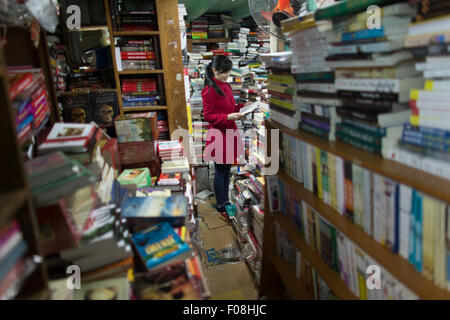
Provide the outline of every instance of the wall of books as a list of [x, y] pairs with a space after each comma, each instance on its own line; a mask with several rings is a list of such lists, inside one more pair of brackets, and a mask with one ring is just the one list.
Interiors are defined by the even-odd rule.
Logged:
[[[272, 223], [265, 232], [275, 232], [275, 238], [265, 234], [265, 244], [270, 240], [271, 244], [264, 247], [262, 292], [268, 292], [269, 277], [263, 271], [275, 267], [282, 280], [285, 294], [291, 298], [312, 297], [319, 299], [448, 299], [448, 241], [449, 197], [441, 191], [449, 186], [446, 140], [449, 128], [446, 124], [447, 45], [448, 23], [448, 6], [441, 1], [357, 1], [347, 0], [325, 7], [303, 16], [281, 21], [281, 31], [290, 41], [291, 51], [268, 55], [266, 59], [270, 70], [269, 83], [270, 120], [266, 122], [267, 127], [280, 130], [280, 173], [266, 178], [271, 216], [266, 209], [265, 224]], [[381, 288], [369, 291], [365, 285], [367, 268], [372, 265], [381, 267]], [[366, 9], [371, 5], [379, 6], [379, 25], [369, 26], [373, 12]], [[301, 290], [286, 282], [295, 279]]]

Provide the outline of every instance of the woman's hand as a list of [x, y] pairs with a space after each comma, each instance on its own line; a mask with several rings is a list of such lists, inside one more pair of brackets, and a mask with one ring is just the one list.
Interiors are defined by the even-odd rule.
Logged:
[[246, 102], [244, 105], [244, 107], [246, 107], [254, 103], [252, 102]]
[[230, 113], [232, 114], [228, 114], [227, 119], [228, 120], [229, 120], [233, 121], [238, 120], [245, 116], [240, 113]]

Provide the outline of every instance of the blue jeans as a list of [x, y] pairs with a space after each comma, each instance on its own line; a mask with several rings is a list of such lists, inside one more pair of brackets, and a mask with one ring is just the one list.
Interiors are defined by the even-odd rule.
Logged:
[[215, 163], [214, 189], [215, 194], [218, 208], [223, 207], [229, 200], [228, 194], [229, 192], [230, 173], [231, 165], [229, 164], [219, 164]]

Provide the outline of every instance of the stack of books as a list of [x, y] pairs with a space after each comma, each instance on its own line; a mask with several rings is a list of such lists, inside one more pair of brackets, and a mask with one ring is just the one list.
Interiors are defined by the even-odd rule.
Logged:
[[69, 91], [76, 91], [90, 89], [107, 89], [112, 88], [111, 81], [107, 79], [104, 73], [96, 67], [88, 66], [82, 66], [77, 68], [72, 68], [68, 76], [68, 85], [67, 87]]
[[128, 1], [114, 0], [110, 1], [110, 5], [113, 27], [115, 31], [148, 31], [157, 30], [157, 21], [155, 5], [155, 1]]
[[262, 235], [264, 214], [264, 209], [263, 205], [264, 201], [263, 195], [264, 185], [264, 178], [261, 176], [256, 176], [256, 171], [252, 170], [250, 166], [240, 166], [237, 174], [232, 175], [232, 181], [231, 198], [235, 199], [232, 206], [227, 206], [227, 210], [228, 216], [237, 235], [239, 244], [241, 251], [247, 252], [246, 260], [254, 275], [257, 282], [259, 284], [261, 269], [261, 264], [263, 239]]
[[208, 38], [225, 38], [225, 28], [222, 21], [221, 16], [220, 14], [216, 14], [212, 13], [213, 14], [207, 14], [203, 15], [206, 16], [208, 21]]
[[46, 86], [43, 73], [41, 69], [33, 69], [25, 67], [14, 67], [8, 68], [6, 74], [9, 85], [9, 95], [15, 114], [15, 120], [17, 136], [20, 143], [24, 143], [39, 132], [45, 125], [50, 117], [50, 111]]
[[334, 75], [328, 66], [325, 60], [328, 54], [327, 48], [328, 46], [327, 41], [321, 30], [325, 30], [330, 28], [331, 24], [327, 22], [316, 23], [312, 16], [304, 16], [300, 21], [296, 18], [284, 20], [282, 24], [282, 29], [285, 34], [291, 37], [292, 48], [295, 53], [292, 57], [292, 61], [291, 70], [297, 81], [295, 97], [296, 103], [301, 113], [301, 119], [299, 128], [331, 141], [335, 140], [335, 133], [336, 125], [340, 120], [336, 113], [336, 108], [340, 103], [334, 87]]
[[118, 38], [115, 39], [116, 43], [115, 53], [117, 68], [118, 71], [135, 70], [153, 70], [161, 67], [160, 66], [158, 51], [158, 42], [155, 37], [150, 37], [149, 39], [143, 40], [134, 40]]
[[407, 103], [409, 99], [409, 89], [423, 86], [423, 79], [414, 68], [411, 63], [412, 53], [404, 49], [404, 41], [408, 31], [408, 25], [415, 13], [414, 9], [405, 3], [397, 3], [382, 7], [382, 16], [380, 28], [368, 28], [367, 23], [370, 14], [365, 12], [366, 8], [363, 4], [359, 5], [351, 12], [347, 11], [341, 3], [332, 6], [340, 12], [339, 16], [333, 16], [331, 7], [318, 10], [315, 15], [316, 19], [326, 16], [330, 13], [334, 18], [332, 29], [324, 32], [330, 45], [329, 54], [326, 59], [329, 67], [335, 71], [335, 86], [342, 103], [336, 110], [343, 123], [337, 126], [337, 139], [344, 142], [373, 153], [387, 157], [389, 153], [389, 148], [397, 145], [402, 125], [409, 120], [410, 112]]
[[24, 238], [18, 222], [15, 219], [5, 224], [0, 230], [0, 300], [11, 300], [15, 298], [19, 292], [28, 276], [35, 270], [37, 265], [33, 258], [26, 255], [28, 245]]
[[191, 22], [191, 36], [193, 40], [202, 39], [207, 39], [208, 37], [208, 21], [207, 17], [203, 16], [202, 16]]
[[117, 117], [114, 122], [118, 141], [118, 146], [122, 165], [135, 165], [135, 167], [148, 162], [154, 161], [156, 157], [154, 141], [158, 138], [157, 129], [157, 112], [148, 112], [146, 113], [135, 113], [122, 115]]
[[155, 106], [159, 104], [159, 98], [156, 79], [150, 78], [138, 78], [134, 79], [121, 80], [123, 105], [124, 108], [130, 107], [145, 106]]
[[183, 147], [179, 141], [159, 141], [157, 147], [158, 151], [158, 155], [162, 161], [161, 168], [161, 173], [170, 173], [189, 172], [189, 165], [187, 157], [184, 155], [184, 151]]
[[450, 96], [447, 91], [450, 83], [450, 57], [447, 44], [450, 32], [448, 13], [450, 8], [441, 1], [427, 1], [419, 4], [415, 22], [409, 25], [408, 34], [405, 41], [405, 45], [411, 52], [415, 60], [415, 69], [422, 74], [425, 79], [425, 86], [410, 90], [410, 100], [411, 116], [408, 122], [404, 126], [399, 146], [392, 148], [390, 156], [392, 159], [439, 176], [449, 179], [448, 170], [450, 136], [449, 109]]
[[138, 168], [136, 169], [125, 169], [120, 175], [117, 179], [121, 187], [127, 189], [132, 190], [136, 190], [142, 188], [146, 188], [151, 186], [151, 174], [149, 168]]
[[166, 141], [170, 140], [170, 134], [168, 122], [167, 113], [165, 112], [158, 112], [157, 128], [158, 140], [161, 141]]
[[282, 69], [269, 67], [271, 72], [268, 76], [268, 88], [270, 107], [270, 118], [275, 121], [280, 123], [292, 129], [297, 129], [300, 121], [300, 113], [298, 107], [293, 103], [296, 95], [296, 83], [294, 78], [289, 69]]

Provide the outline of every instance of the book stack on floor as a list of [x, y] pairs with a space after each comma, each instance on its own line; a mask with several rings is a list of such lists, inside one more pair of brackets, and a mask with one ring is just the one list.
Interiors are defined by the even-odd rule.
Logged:
[[285, 20], [282, 26], [283, 33], [290, 36], [293, 50], [291, 70], [297, 81], [297, 92], [294, 93], [295, 99], [295, 103], [301, 112], [301, 120], [299, 124], [299, 128], [331, 141], [335, 140], [335, 135], [336, 125], [340, 120], [336, 113], [336, 109], [340, 104], [334, 85], [334, 74], [327, 64], [325, 60], [328, 54], [327, 47], [328, 49], [327, 41], [324, 35], [321, 31], [329, 29], [332, 25], [327, 22], [316, 22], [312, 16], [304, 16], [300, 22], [297, 18]]
[[131, 1], [111, 0], [110, 3], [111, 17], [114, 31], [151, 31], [157, 29], [157, 21], [155, 3], [154, 1]]
[[448, 6], [442, 7], [443, 3], [439, 1], [419, 2], [419, 8], [415, 23], [410, 24], [405, 44], [412, 53], [415, 59], [415, 69], [422, 73], [425, 79], [425, 87], [417, 87], [410, 92], [410, 100], [411, 116], [409, 120], [404, 126], [399, 146], [392, 148], [390, 155], [392, 159], [439, 176], [450, 179], [448, 162], [450, 158], [449, 154], [450, 136], [450, 126], [448, 121], [450, 117], [449, 107], [450, 97], [448, 90], [450, 82], [450, 58], [448, 47], [450, 28], [448, 24], [448, 14], [450, 10]]
[[187, 158], [184, 154], [184, 150], [182, 144], [178, 141], [160, 141], [157, 145], [158, 155], [162, 161], [161, 168], [162, 173], [169, 173], [189, 172], [189, 163]]
[[294, 101], [296, 86], [295, 80], [290, 71], [291, 65], [291, 52], [285, 52], [281, 53], [261, 55], [262, 59], [266, 62], [267, 67], [270, 71], [268, 78], [268, 86], [270, 113], [270, 119], [286, 126], [294, 130], [298, 128], [300, 117], [300, 111], [294, 103]]
[[[296, 196], [294, 191], [282, 181], [275, 178], [271, 183], [276, 184], [271, 189], [278, 189], [278, 195], [284, 195], [280, 198], [271, 198], [269, 202], [283, 213], [284, 218], [292, 222], [308, 244], [318, 253], [326, 264], [340, 275], [355, 296], [363, 300], [384, 300], [388, 299], [405, 300], [418, 299], [418, 297], [367, 254], [355, 243], [349, 239], [316, 211]], [[306, 277], [305, 282], [313, 284], [306, 287], [319, 299], [323, 299], [321, 290], [316, 282], [317, 273], [314, 277], [315, 271], [310, 270], [309, 264], [300, 252], [283, 252], [284, 259], [296, 263], [291, 263], [295, 268], [297, 278]], [[381, 290], [367, 290], [366, 279], [357, 275], [367, 270], [368, 265], [379, 265], [381, 270]], [[309, 272], [313, 273], [313, 282], [310, 277]], [[333, 299], [335, 295], [327, 297]]]
[[[146, 113], [134, 113], [122, 115], [117, 117], [114, 122], [118, 141], [118, 145], [121, 163], [124, 167], [135, 168], [149, 166], [149, 164], [156, 160], [155, 143], [156, 139], [158, 139], [157, 126], [157, 112], [148, 112]], [[153, 170], [152, 173], [157, 174]]]
[[[392, 180], [302, 141], [283, 134], [282, 140], [290, 140], [286, 145], [293, 146], [286, 150], [283, 143], [282, 155], [293, 155], [289, 157], [284, 156], [281, 164], [283, 171], [299, 182], [303, 184], [306, 189], [313, 193], [320, 199], [359, 226], [381, 244], [387, 247], [392, 252], [400, 255], [410, 262], [418, 271], [441, 287], [446, 287], [448, 273], [445, 258], [448, 254], [445, 244], [448, 237], [445, 232], [446, 227], [441, 225], [450, 213], [448, 205], [410, 187]], [[280, 194], [286, 194], [286, 190], [280, 190]], [[434, 232], [439, 236], [433, 237]]]
[[154, 70], [160, 68], [158, 53], [158, 42], [156, 37], [143, 40], [141, 39], [115, 38], [115, 52], [117, 68], [118, 71], [137, 70]]
[[37, 265], [33, 257], [27, 254], [28, 249], [28, 245], [24, 238], [20, 225], [17, 220], [13, 219], [4, 225], [0, 230], [0, 300], [11, 300], [16, 297], [25, 281], [36, 269]]
[[232, 186], [231, 191], [232, 199], [236, 199], [231, 206], [227, 206], [228, 217], [232, 220], [232, 225], [238, 237], [238, 242], [242, 252], [246, 252], [246, 260], [255, 277], [257, 283], [259, 283], [260, 278], [263, 240], [262, 235], [264, 211], [263, 205], [264, 201], [263, 195], [264, 185], [264, 179], [256, 173], [257, 170], [249, 166], [239, 166], [238, 173], [233, 175], [231, 180]]
[[[362, 4], [358, 5], [352, 12], [346, 11], [343, 5], [336, 4], [334, 8], [342, 8], [340, 15], [334, 17], [332, 30], [324, 32], [330, 45], [329, 54], [326, 59], [328, 64], [335, 72], [335, 87], [342, 102], [337, 111], [343, 122], [337, 126], [337, 139], [344, 142], [373, 153], [387, 157], [389, 148], [397, 145], [401, 132], [402, 125], [409, 120], [410, 111], [407, 104], [409, 97], [409, 89], [423, 86], [423, 77], [413, 68], [411, 52], [404, 50], [404, 42], [408, 29], [408, 24], [415, 13], [415, 9], [406, 3], [396, 3], [382, 7], [381, 27], [368, 29], [367, 23], [370, 14], [365, 12], [366, 6]], [[316, 12], [316, 19], [320, 19], [328, 14], [330, 10], [324, 9]]]
[[159, 105], [159, 98], [156, 79], [152, 78], [140, 78], [136, 79], [125, 79], [121, 81], [122, 89], [123, 108], [131, 107], [148, 106], [154, 106]]
[[30, 67], [25, 66], [21, 67], [8, 68], [6, 74], [9, 85], [9, 94], [15, 114], [15, 122], [18, 141], [22, 144], [28, 141], [33, 136], [37, 134], [45, 125], [50, 117], [50, 109], [48, 101], [48, 96], [42, 69], [33, 69]]

